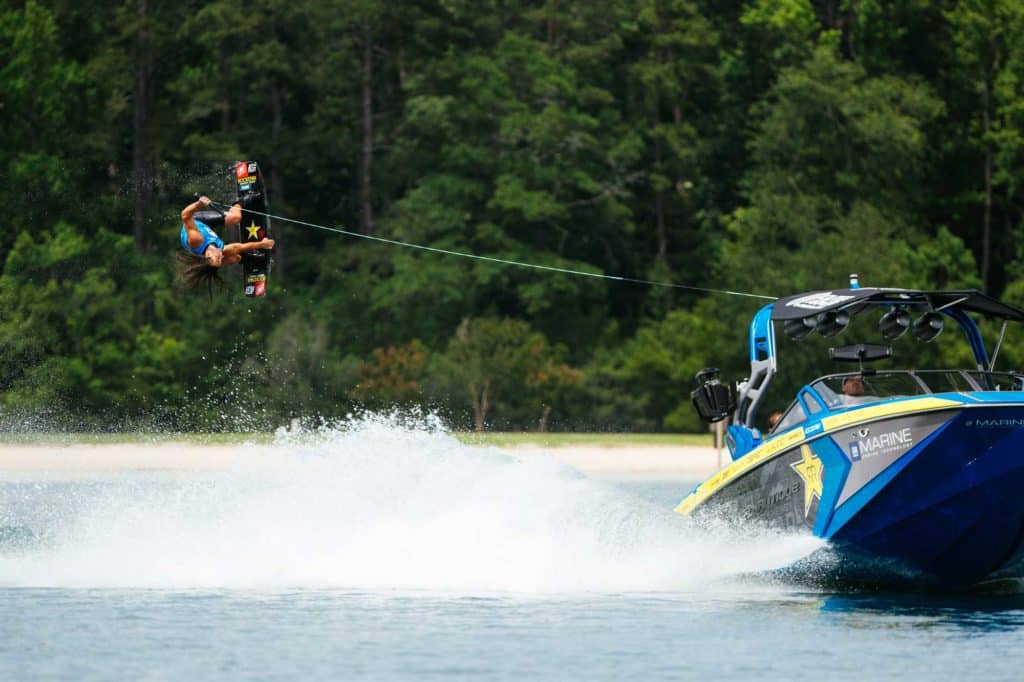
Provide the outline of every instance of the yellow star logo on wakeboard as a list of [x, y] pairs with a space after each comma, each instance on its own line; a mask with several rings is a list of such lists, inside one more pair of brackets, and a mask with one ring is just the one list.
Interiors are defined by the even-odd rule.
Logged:
[[250, 226], [246, 227], [248, 234], [248, 239], [254, 239], [258, 238], [259, 227], [253, 222]]
[[820, 459], [814, 455], [809, 446], [805, 444], [801, 449], [802, 459], [790, 465], [793, 470], [800, 476], [804, 485], [805, 509], [805, 518], [809, 513], [811, 502], [816, 495], [820, 501], [823, 490], [823, 465]]

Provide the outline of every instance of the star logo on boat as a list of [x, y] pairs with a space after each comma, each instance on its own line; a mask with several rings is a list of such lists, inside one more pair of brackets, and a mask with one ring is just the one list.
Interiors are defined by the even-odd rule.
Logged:
[[248, 232], [248, 238], [253, 239], [259, 238], [258, 237], [259, 228], [254, 221], [251, 225], [246, 228]]
[[802, 459], [789, 465], [799, 475], [803, 482], [804, 486], [805, 510], [805, 518], [809, 513], [811, 503], [815, 495], [820, 501], [823, 490], [823, 465], [820, 459], [814, 455], [809, 446], [805, 444], [801, 449]]

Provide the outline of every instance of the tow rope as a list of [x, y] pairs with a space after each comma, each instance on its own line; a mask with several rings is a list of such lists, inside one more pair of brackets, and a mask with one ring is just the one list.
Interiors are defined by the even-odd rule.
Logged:
[[[744, 297], [775, 301], [777, 297], [725, 289], [720, 289], [681, 284], [670, 282], [643, 279], [589, 272], [494, 257], [439, 248], [376, 236], [267, 213], [245, 209], [249, 213], [301, 226], [396, 246], [440, 254], [499, 264], [604, 280], [716, 294]], [[229, 209], [227, 204], [210, 201], [219, 207]]]

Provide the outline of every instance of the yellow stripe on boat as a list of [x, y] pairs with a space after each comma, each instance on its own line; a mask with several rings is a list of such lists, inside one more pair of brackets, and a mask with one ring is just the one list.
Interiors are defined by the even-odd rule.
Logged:
[[797, 428], [786, 432], [766, 442], [748, 454], [735, 461], [704, 482], [692, 493], [679, 504], [675, 511], [681, 514], [687, 514], [698, 504], [715, 492], [726, 483], [738, 476], [743, 474], [765, 460], [782, 450], [787, 449], [799, 443], [805, 439], [804, 428]]
[[[796, 446], [806, 439], [803, 427], [788, 431], [769, 440], [748, 454], [735, 461], [701, 484], [674, 509], [678, 513], [687, 515], [697, 506], [728, 483], [747, 472], [779, 452]], [[962, 402], [932, 397], [914, 399], [868, 406], [821, 419], [822, 430], [812, 434], [815, 439], [843, 427], [860, 422], [909, 413], [918, 413], [943, 409], [968, 407]]]
[[821, 421], [824, 431], [830, 431], [856, 423], [911, 412], [922, 412], [948, 408], [956, 408], [963, 407], [964, 403], [952, 400], [933, 397], [925, 397], [916, 399], [873, 405], [823, 418]]

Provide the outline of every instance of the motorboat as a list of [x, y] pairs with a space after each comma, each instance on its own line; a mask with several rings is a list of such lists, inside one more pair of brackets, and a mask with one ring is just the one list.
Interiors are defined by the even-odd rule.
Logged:
[[[994, 369], [1009, 324], [1024, 322], [1024, 311], [974, 290], [925, 291], [860, 287], [854, 276], [848, 289], [806, 292], [771, 302], [756, 313], [749, 329], [750, 377], [737, 384], [722, 383], [715, 368], [701, 371], [691, 399], [701, 418], [710, 423], [732, 418], [725, 437], [733, 461], [685, 496], [675, 511], [699, 519], [714, 519], [814, 535], [825, 540], [836, 573], [852, 581], [960, 587], [989, 580], [1024, 577], [1024, 374]], [[876, 362], [893, 359], [893, 345], [862, 343], [828, 348], [831, 360], [848, 363], [847, 371], [822, 376], [801, 387], [790, 405], [765, 434], [754, 425], [760, 406], [777, 373], [776, 325], [794, 340], [817, 332], [830, 339], [845, 331], [853, 317], [877, 314], [881, 339], [889, 344], [908, 331], [922, 343], [936, 339], [948, 323], [961, 329], [973, 355], [973, 366], [953, 369], [876, 369]], [[1000, 331], [990, 354], [976, 318], [994, 320]]]

